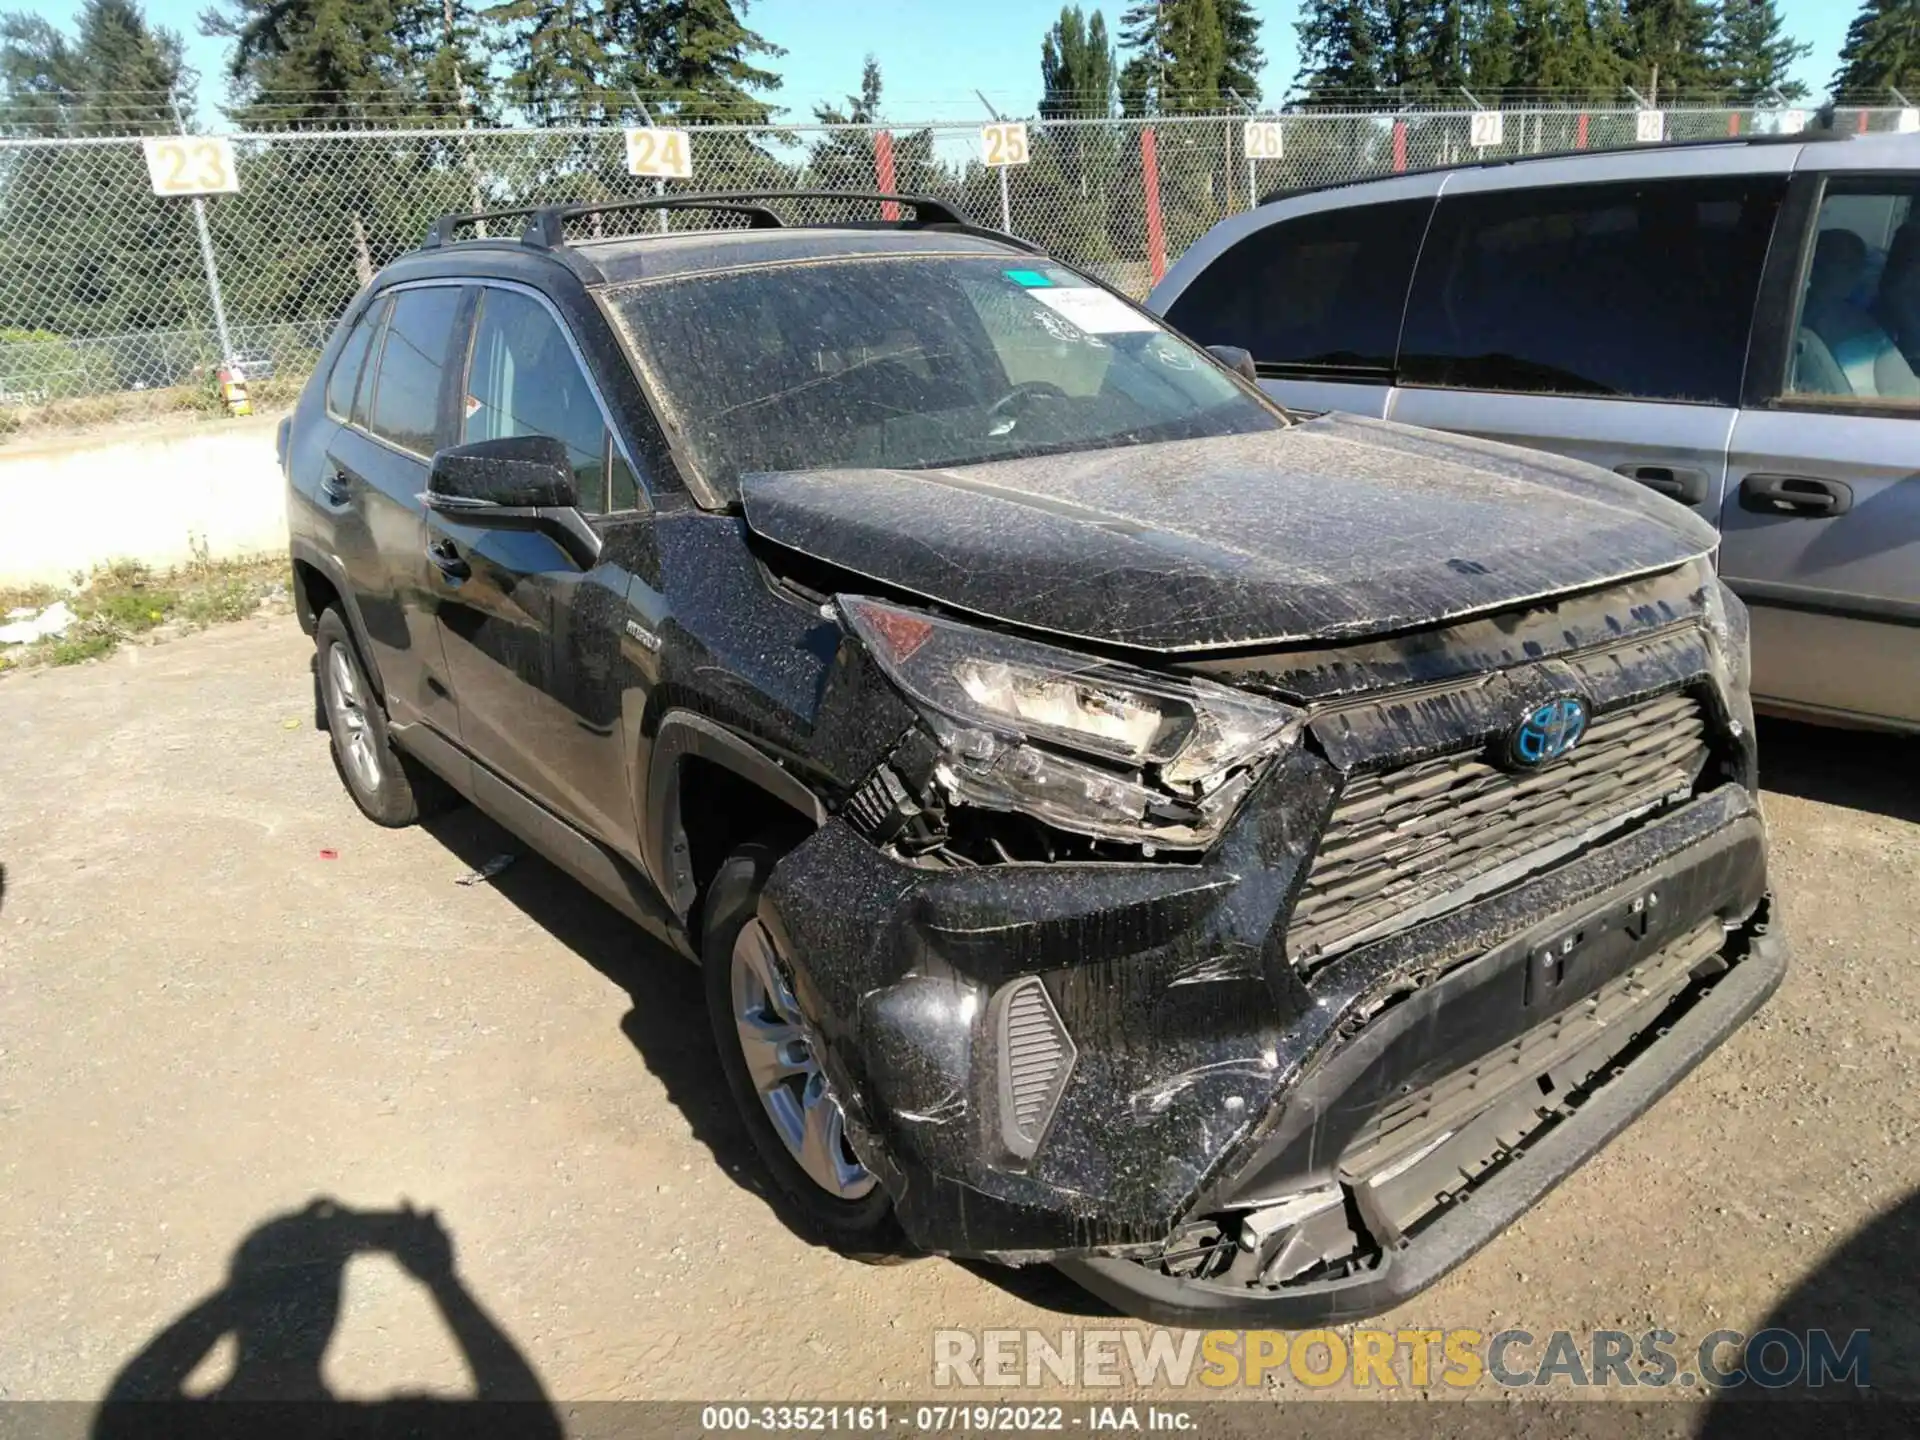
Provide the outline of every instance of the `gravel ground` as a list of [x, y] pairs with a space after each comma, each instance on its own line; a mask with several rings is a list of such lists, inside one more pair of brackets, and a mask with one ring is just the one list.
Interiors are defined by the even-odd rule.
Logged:
[[[95, 1398], [167, 1326], [180, 1352], [143, 1362], [210, 1385], [235, 1364], [214, 1296], [230, 1271], [279, 1278], [312, 1354], [260, 1382], [273, 1394], [315, 1381], [340, 1396], [468, 1391], [457, 1334], [492, 1370], [568, 1401], [621, 1397], [881, 1399], [930, 1393], [931, 1327], [1119, 1325], [1049, 1271], [1011, 1272], [932, 1259], [871, 1269], [809, 1245], [783, 1225], [764, 1197], [710, 1057], [695, 975], [534, 857], [472, 888], [456, 879], [513, 843], [470, 810], [418, 829], [386, 833], [359, 819], [312, 728], [306, 643], [288, 618], [257, 618], [86, 666], [0, 680], [0, 1398]], [[1384, 1322], [1401, 1327], [1757, 1329], [1766, 1320], [1872, 1331], [1875, 1386], [1920, 1394], [1920, 1123], [1920, 911], [1920, 769], [1911, 743], [1780, 725], [1763, 729], [1775, 873], [1797, 964], [1770, 1006], [1653, 1111], [1492, 1247]], [[294, 1294], [317, 1252], [342, 1282]]]

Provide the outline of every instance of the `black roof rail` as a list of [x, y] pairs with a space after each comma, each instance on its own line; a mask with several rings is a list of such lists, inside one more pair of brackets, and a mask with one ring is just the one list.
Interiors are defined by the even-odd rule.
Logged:
[[518, 207], [445, 215], [433, 222], [421, 248], [433, 248], [449, 243], [460, 228], [499, 219], [524, 218], [525, 224], [518, 238], [524, 244], [550, 249], [566, 246], [565, 223], [587, 216], [620, 212], [697, 210], [746, 216], [751, 228], [782, 228], [785, 223], [763, 201], [782, 200], [858, 201], [897, 205], [911, 212], [912, 219], [898, 223], [914, 227], [949, 226], [969, 231], [977, 229], [949, 204], [929, 196], [881, 192], [789, 189], [785, 190], [713, 192], [664, 195], [644, 199]]
[[1711, 137], [1580, 149], [1565, 149], [1517, 155], [1499, 156], [1348, 177], [1311, 185], [1279, 188], [1260, 197], [1255, 206], [1381, 181], [1459, 171], [1487, 169], [1536, 162], [1742, 145], [1839, 142], [1852, 138], [1851, 134], [1833, 128], [1810, 126], [1803, 131], [1786, 134], [1774, 133]]

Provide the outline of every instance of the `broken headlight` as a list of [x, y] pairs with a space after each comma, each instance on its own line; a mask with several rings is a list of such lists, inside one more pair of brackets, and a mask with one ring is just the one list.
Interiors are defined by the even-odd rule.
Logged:
[[845, 622], [891, 679], [918, 707], [945, 752], [934, 776], [954, 801], [989, 808], [1023, 812], [1065, 831], [1149, 847], [1203, 849], [1225, 829], [1260, 765], [1294, 742], [1305, 717], [1289, 707], [1216, 684], [1142, 672], [1105, 660], [970, 627], [862, 598], [843, 597], [838, 603]]

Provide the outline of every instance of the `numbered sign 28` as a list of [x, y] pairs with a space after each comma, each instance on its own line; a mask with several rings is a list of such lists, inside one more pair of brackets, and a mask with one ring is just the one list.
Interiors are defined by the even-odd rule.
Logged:
[[1897, 114], [1895, 130], [1899, 133], [1920, 133], [1920, 109], [1904, 108]]
[[628, 173], [639, 176], [686, 179], [692, 176], [690, 139], [686, 130], [666, 128], [631, 128], [624, 131]]
[[1664, 113], [1660, 111], [1643, 109], [1636, 112], [1636, 142], [1641, 143], [1661, 143], [1664, 139]]
[[224, 137], [175, 136], [143, 139], [143, 146], [153, 192], [163, 196], [194, 196], [219, 193], [237, 193], [240, 188], [230, 142]]
[[1475, 148], [1497, 147], [1504, 142], [1504, 117], [1501, 111], [1479, 111], [1472, 114], [1470, 122], [1470, 144]]
[[981, 127], [981, 137], [985, 166], [999, 168], [1028, 164], [1030, 157], [1026, 124], [1019, 122], [997, 122]]
[[1243, 146], [1245, 158], [1252, 160], [1278, 160], [1283, 158], [1283, 125], [1274, 121], [1248, 121], [1243, 128]]

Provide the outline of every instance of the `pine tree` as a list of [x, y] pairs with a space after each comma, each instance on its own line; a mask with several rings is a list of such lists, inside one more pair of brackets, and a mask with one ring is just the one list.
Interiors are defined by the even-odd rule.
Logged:
[[181, 37], [168, 29], [151, 27], [136, 0], [86, 0], [73, 40], [43, 18], [20, 13], [0, 18], [0, 91], [5, 91], [11, 125], [38, 134], [122, 134], [174, 129], [177, 105], [182, 118], [191, 110], [192, 73], [184, 67]]
[[[1223, 109], [1229, 78], [1230, 56], [1221, 0], [1138, 0], [1122, 14], [1121, 45], [1132, 54], [1121, 71], [1120, 88], [1123, 110], [1129, 115], [1198, 112]], [[1243, 30], [1237, 58], [1243, 65], [1249, 55], [1258, 60], [1257, 21], [1249, 14], [1252, 31]]]
[[1063, 6], [1059, 18], [1043, 39], [1041, 61], [1043, 92], [1038, 111], [1043, 118], [1087, 117], [1104, 118], [1112, 114], [1115, 91], [1114, 57], [1103, 14], [1096, 10], [1089, 21], [1078, 5]]
[[1518, 84], [1516, 48], [1518, 25], [1511, 0], [1481, 0], [1465, 45], [1467, 70], [1472, 91], [1484, 104], [1492, 104], [1510, 88]]
[[1840, 54], [1840, 65], [1830, 86], [1836, 98], [1845, 96], [1879, 99], [1892, 87], [1910, 94], [1920, 90], [1920, 0], [1866, 0], [1850, 26]]
[[1451, 101], [1469, 80], [1467, 58], [1469, 22], [1466, 0], [1437, 0], [1420, 20], [1417, 42], [1420, 54], [1420, 80], [1423, 85]]
[[1261, 20], [1254, 11], [1250, 0], [1216, 0], [1224, 39], [1224, 60], [1220, 80], [1221, 88], [1237, 96], [1248, 105], [1254, 105], [1260, 98], [1259, 76], [1265, 60], [1260, 41]]
[[482, 23], [469, 0], [400, 0], [397, 37], [406, 68], [419, 89], [423, 111], [437, 117], [481, 116], [491, 113], [494, 87]]
[[600, 114], [609, 88], [611, 63], [600, 8], [591, 0], [506, 0], [480, 13], [499, 39], [507, 63], [506, 90], [509, 99], [534, 121], [548, 123]]
[[399, 18], [392, 0], [223, 0], [224, 8], [203, 11], [201, 33], [235, 40], [228, 76], [233, 99], [228, 112], [244, 128], [283, 123], [317, 124], [392, 120], [412, 109], [414, 95], [407, 79], [407, 57], [398, 40]]
[[746, 26], [737, 12], [735, 0], [609, 0], [603, 13], [609, 47], [624, 58], [615, 71], [614, 82], [659, 99], [670, 113], [690, 118], [763, 126], [771, 116], [771, 107], [754, 93], [780, 88], [780, 76], [755, 64], [756, 57], [778, 58], [786, 52]]
[[1377, 90], [1382, 82], [1372, 7], [1364, 0], [1313, 0], [1303, 17], [1296, 24], [1297, 43], [1302, 63], [1294, 83], [1307, 89], [1310, 98], [1319, 97], [1339, 102], [1357, 93]]
[[1649, 94], [1649, 98], [1699, 93], [1711, 89], [1715, 78], [1711, 51], [1716, 17], [1709, 0], [1628, 0], [1624, 13], [1628, 32], [1629, 82]]
[[1712, 51], [1716, 82], [1740, 100], [1754, 100], [1776, 91], [1789, 100], [1805, 98], [1807, 87], [1789, 77], [1792, 65], [1811, 51], [1810, 43], [1798, 41], [1783, 32], [1783, 21], [1772, 0], [1722, 0]]

